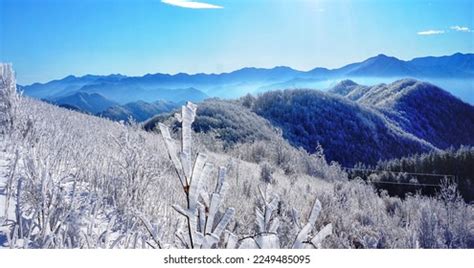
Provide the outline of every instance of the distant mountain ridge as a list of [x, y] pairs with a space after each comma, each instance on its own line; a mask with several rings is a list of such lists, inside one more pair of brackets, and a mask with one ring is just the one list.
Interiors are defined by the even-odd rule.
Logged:
[[103, 111], [113, 106], [118, 105], [119, 104], [108, 99], [101, 95], [96, 93], [77, 92], [70, 95], [65, 96], [51, 99], [48, 101], [54, 104], [64, 107], [88, 113], [95, 114]]
[[116, 121], [123, 121], [127, 122], [130, 119], [134, 120], [138, 122], [142, 122], [158, 114], [169, 112], [183, 104], [184, 103], [176, 103], [168, 101], [159, 100], [151, 103], [140, 101], [128, 103], [124, 105], [119, 105], [113, 106], [98, 114], [99, 116], [107, 118]]
[[[231, 72], [218, 74], [207, 74], [201, 73], [193, 74], [179, 73], [174, 75], [158, 73], [145, 75], [140, 77], [130, 77], [118, 74], [105, 76], [89, 75], [78, 77], [72, 76], [42, 84], [38, 83], [22, 87], [26, 95], [47, 99], [71, 94], [78, 91], [93, 93], [98, 93], [112, 100], [123, 104], [132, 101], [142, 100], [150, 103], [159, 99], [174, 101], [182, 101], [179, 97], [184, 95], [191, 100], [202, 100], [208, 97], [220, 97], [231, 98], [243, 96], [247, 93], [254, 93], [274, 89], [281, 89], [289, 87], [309, 87], [322, 80], [350, 77], [382, 77], [447, 78], [474, 79], [474, 54], [467, 54], [457, 53], [449, 56], [415, 58], [408, 61], [401, 60], [381, 54], [361, 62], [350, 64], [337, 69], [315, 68], [309, 71], [300, 71], [284, 66], [280, 66], [269, 69], [248, 67]], [[178, 98], [170, 92], [180, 91]]]
[[161, 100], [177, 102], [190, 100], [189, 101], [199, 102], [209, 97], [203, 92], [193, 87], [172, 88], [160, 87], [154, 85], [147, 82], [146, 76], [137, 82], [135, 78], [118, 75], [101, 76], [88, 75], [80, 77], [70, 76], [60, 80], [56, 80], [43, 84], [36, 83], [30, 86], [20, 86], [21, 90], [27, 95], [33, 97], [52, 101], [81, 92], [92, 94], [99, 94], [112, 101], [123, 104], [130, 102], [144, 100], [150, 102]]

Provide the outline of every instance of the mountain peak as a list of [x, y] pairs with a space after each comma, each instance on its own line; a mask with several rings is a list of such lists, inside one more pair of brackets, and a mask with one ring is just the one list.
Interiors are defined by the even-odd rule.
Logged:
[[352, 80], [348, 79], [346, 79], [341, 81], [336, 85], [351, 86], [357, 86], [358, 84]]
[[349, 79], [345, 79], [336, 84], [335, 86], [328, 90], [328, 92], [339, 95], [344, 96], [346, 96], [347, 95], [357, 87], [360, 85]]
[[284, 70], [293, 71], [294, 69], [290, 67], [286, 66], [276, 66], [271, 69], [273, 70]]
[[368, 88], [364, 94], [357, 99], [358, 102], [364, 104], [379, 107], [389, 108], [397, 104], [400, 100], [408, 98], [414, 98], [411, 96], [418, 96], [419, 101], [423, 103], [423, 98], [429, 95], [436, 96], [443, 96], [449, 94], [440, 88], [427, 82], [421, 81], [414, 79], [406, 78], [408, 79], [401, 79], [388, 84], [380, 84]]
[[391, 60], [396, 61], [403, 61], [395, 57], [386, 55], [384, 54], [377, 54], [379, 55], [370, 58], [365, 61], [378, 60], [382, 60], [387, 61]]
[[421, 81], [411, 78], [404, 78], [395, 81], [389, 84], [390, 86], [393, 85], [397, 86], [398, 87], [404, 87], [411, 86], [417, 83], [427, 83], [422, 81]]
[[378, 55], [370, 58], [362, 62], [348, 65], [340, 69], [346, 77], [351, 75], [356, 76], [371, 76], [376, 77], [399, 76], [410, 76], [413, 70], [406, 64], [406, 62], [395, 57], [389, 56], [382, 54]]
[[464, 53], [466, 54], [459, 52], [457, 52], [451, 55], [452, 56], [457, 56], [455, 57], [463, 56], [474, 55], [471, 53]]
[[62, 106], [70, 107], [74, 107], [81, 111], [88, 112], [94, 114], [103, 111], [108, 108], [117, 104], [117, 103], [113, 101], [108, 99], [100, 94], [96, 93], [90, 93], [78, 91], [72, 94], [65, 96], [56, 98], [51, 101], [57, 105]]
[[77, 78], [75, 75], [69, 75], [67, 76], [60, 80], [67, 81], [71, 81]]

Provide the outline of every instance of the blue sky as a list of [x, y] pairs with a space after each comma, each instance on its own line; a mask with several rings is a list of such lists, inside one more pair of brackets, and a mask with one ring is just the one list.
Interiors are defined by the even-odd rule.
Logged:
[[421, 0], [380, 0], [332, 1], [310, 0], [204, 0], [200, 3], [178, 0], [41, 0], [0, 0], [0, 62], [13, 62], [19, 83], [43, 82], [64, 77], [68, 75], [101, 74], [119, 73], [133, 75], [161, 72], [168, 73], [227, 72], [247, 66], [261, 67], [288, 66], [301, 70], [308, 70], [318, 66], [334, 68], [382, 53], [405, 59], [429, 55], [447, 55], [457, 52], [470, 53], [474, 52], [474, 1], [466, 0], [427, 1]]

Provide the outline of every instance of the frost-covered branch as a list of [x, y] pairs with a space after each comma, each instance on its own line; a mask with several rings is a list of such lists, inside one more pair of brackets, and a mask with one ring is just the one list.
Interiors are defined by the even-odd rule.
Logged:
[[181, 143], [181, 150], [178, 150], [175, 142], [171, 137], [168, 127], [160, 123], [159, 126], [171, 160], [186, 197], [186, 208], [182, 208], [179, 204], [172, 207], [187, 219], [187, 239], [183, 235], [184, 231], [178, 230], [177, 235], [184, 247], [191, 248], [211, 248], [217, 246], [218, 242], [226, 227], [234, 216], [235, 212], [235, 208], [227, 208], [220, 220], [217, 220], [217, 215], [222, 204], [223, 191], [226, 173], [226, 168], [220, 167], [218, 171], [218, 178], [214, 192], [208, 193], [203, 190], [203, 185], [207, 184], [214, 166], [207, 161], [207, 155], [203, 153], [198, 153], [196, 158], [193, 163], [192, 146], [192, 130], [191, 126], [195, 118], [197, 106], [188, 101], [187, 105], [182, 107], [181, 115], [177, 116], [181, 122], [182, 126]]

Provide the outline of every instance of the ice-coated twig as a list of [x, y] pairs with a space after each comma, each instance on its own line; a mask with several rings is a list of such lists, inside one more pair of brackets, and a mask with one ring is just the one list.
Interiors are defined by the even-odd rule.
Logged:
[[315, 248], [320, 248], [322, 241], [328, 236], [332, 233], [332, 225], [330, 224], [327, 225], [309, 241], [308, 240], [310, 233], [315, 227], [317, 218], [318, 218], [322, 209], [322, 206], [320, 200], [316, 199], [313, 205], [307, 224], [302, 228], [300, 230], [293, 244], [293, 249], [311, 248], [311, 246]]
[[[263, 202], [263, 208], [256, 208], [256, 217], [257, 233], [253, 236], [244, 238], [235, 244], [228, 235], [227, 249], [231, 246], [241, 249], [263, 249], [280, 248], [280, 243], [278, 235], [279, 219], [273, 212], [278, 207], [279, 199], [277, 195], [272, 196], [271, 201], [267, 201], [268, 193], [268, 187], [265, 193], [260, 187], [259, 189], [260, 195]], [[321, 203], [317, 198], [313, 205], [307, 224], [301, 228], [299, 221], [298, 211], [292, 208], [291, 216], [296, 226], [299, 230], [294, 242], [292, 248], [296, 249], [311, 248], [321, 248], [321, 244], [325, 238], [332, 234], [332, 225], [328, 224], [323, 228], [309, 241], [310, 234], [315, 227], [316, 221], [319, 216], [322, 209]]]
[[332, 234], [332, 224], [328, 224], [320, 230], [311, 240], [311, 244], [316, 248], [320, 248], [321, 246], [322, 241], [327, 237]]
[[197, 106], [189, 102], [181, 108], [181, 114], [175, 117], [182, 123], [181, 144], [181, 149], [178, 153], [174, 140], [171, 137], [168, 127], [163, 124], [159, 124], [160, 129], [168, 151], [169, 156], [173, 164], [186, 196], [186, 209], [176, 204], [172, 207], [180, 214], [186, 217], [188, 238], [185, 239], [182, 231], [177, 232], [177, 236], [185, 247], [196, 248], [211, 248], [217, 245], [226, 227], [232, 219], [235, 213], [235, 208], [228, 208], [220, 220], [217, 220], [217, 215], [222, 202], [223, 187], [226, 173], [226, 169], [222, 167], [219, 168], [217, 181], [214, 193], [206, 193], [203, 186], [207, 184], [211, 173], [214, 167], [211, 163], [207, 162], [207, 155], [199, 152], [196, 158], [192, 163], [193, 156], [192, 151], [192, 123], [195, 121]]

